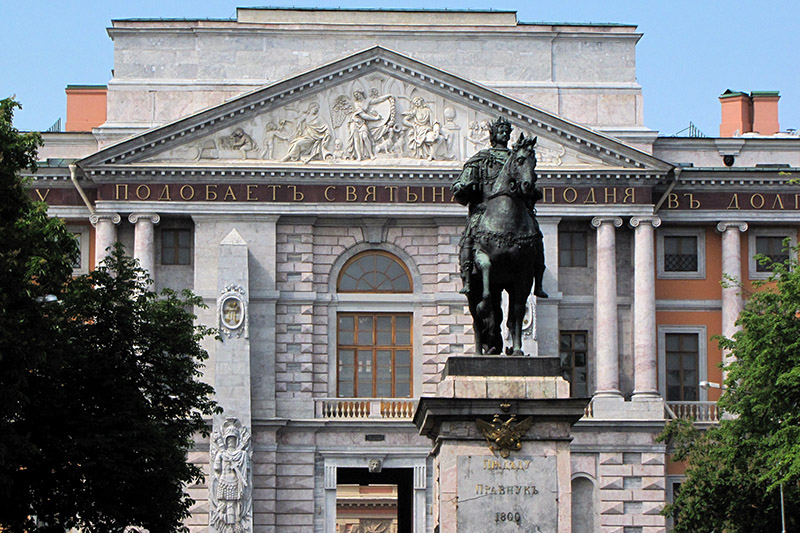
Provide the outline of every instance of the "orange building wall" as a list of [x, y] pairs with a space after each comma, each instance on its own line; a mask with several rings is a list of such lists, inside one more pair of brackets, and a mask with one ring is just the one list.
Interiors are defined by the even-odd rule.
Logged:
[[706, 264], [706, 279], [690, 280], [660, 279], [656, 277], [655, 292], [657, 299], [679, 299], [705, 300], [721, 298], [721, 287], [720, 282], [722, 274], [722, 268], [721, 235], [712, 227], [706, 227], [706, 250], [705, 254]]
[[64, 131], [71, 132], [88, 132], [106, 122], [107, 86], [68, 86], [66, 90], [67, 100], [67, 117]]

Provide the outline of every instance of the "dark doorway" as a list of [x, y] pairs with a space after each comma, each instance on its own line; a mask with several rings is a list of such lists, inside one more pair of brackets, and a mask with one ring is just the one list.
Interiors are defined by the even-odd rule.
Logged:
[[[337, 472], [337, 486], [355, 486], [365, 488], [371, 487], [385, 494], [396, 494], [396, 505], [397, 533], [412, 533], [413, 529], [413, 468], [384, 468], [379, 472], [370, 473], [367, 468], [346, 468], [338, 467]], [[339, 493], [337, 489], [337, 520], [339, 515]]]

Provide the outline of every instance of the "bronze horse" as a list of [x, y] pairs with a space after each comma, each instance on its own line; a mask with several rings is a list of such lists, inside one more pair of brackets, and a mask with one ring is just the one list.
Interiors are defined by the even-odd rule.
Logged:
[[508, 319], [507, 323], [512, 339], [512, 347], [506, 351], [510, 355], [522, 355], [522, 327], [527, 301], [534, 283], [535, 260], [543, 254], [541, 234], [532, 209], [537, 200], [535, 167], [536, 163], [534, 147], [537, 139], [521, 136], [512, 147], [511, 153], [498, 175], [485, 203], [485, 210], [474, 231], [474, 260], [475, 266], [467, 295], [470, 311], [473, 318], [477, 354], [498, 354], [502, 352], [503, 342], [500, 329], [502, 319], [501, 296], [503, 289], [509, 294]]

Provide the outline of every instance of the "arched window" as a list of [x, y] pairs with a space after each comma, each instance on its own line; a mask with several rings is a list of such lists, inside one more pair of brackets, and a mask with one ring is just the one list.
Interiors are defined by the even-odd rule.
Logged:
[[[337, 396], [341, 398], [354, 397], [399, 398], [412, 396], [412, 313], [360, 312], [338, 312], [337, 317]], [[411, 293], [413, 288], [409, 271], [397, 257], [384, 251], [370, 250], [354, 256], [344, 264], [337, 281], [337, 292], [344, 293]]]
[[369, 251], [357, 255], [352, 258], [344, 265], [338, 278], [337, 287], [338, 292], [351, 293], [357, 292], [362, 293], [412, 293], [411, 279], [408, 270], [404, 264], [391, 254], [381, 251]]

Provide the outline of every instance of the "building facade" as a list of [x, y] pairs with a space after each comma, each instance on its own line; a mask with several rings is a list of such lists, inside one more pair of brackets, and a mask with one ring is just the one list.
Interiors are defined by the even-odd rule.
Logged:
[[[192, 289], [208, 303], [199, 321], [219, 327], [222, 341], [206, 340], [210, 356], [204, 378], [215, 387], [224, 415], [214, 422], [212, 440], [199, 440], [189, 459], [207, 466], [207, 484], [187, 488], [196, 502], [189, 524], [193, 531], [222, 531], [234, 520], [253, 531], [436, 531], [430, 443], [411, 422], [419, 397], [435, 395], [447, 356], [474, 354], [472, 326], [459, 278], [458, 245], [467, 210], [452, 200], [449, 188], [469, 156], [488, 145], [488, 124], [500, 115], [510, 121], [516, 134], [537, 136], [537, 175], [545, 198], [536, 206], [546, 248], [545, 300], [529, 301], [524, 345], [531, 356], [559, 356], [573, 396], [593, 398], [572, 436], [572, 530], [629, 533], [666, 532], [668, 524], [659, 512], [682, 477], [656, 436], [670, 417], [693, 417], [702, 425], [717, 421], [716, 391], [700, 388], [701, 381], [720, 382], [723, 357], [712, 337], [731, 334], [752, 281], [769, 275], [753, 258], [754, 253], [783, 258], [782, 240], [797, 241], [800, 197], [790, 180], [800, 175], [800, 137], [779, 132], [775, 93], [723, 94], [724, 130], [718, 138], [666, 138], [643, 126], [642, 92], [635, 75], [635, 45], [641, 36], [633, 25], [522, 24], [514, 12], [266, 9], [239, 9], [235, 20], [117, 20], [108, 31], [115, 45], [114, 72], [107, 89], [70, 87], [85, 103], [72, 105], [74, 132], [46, 134], [31, 192], [77, 233], [83, 254], [75, 272], [86, 272], [104, 258], [106, 248], [118, 239], [149, 271], [157, 288]], [[223, 468], [245, 456], [249, 488], [222, 496]], [[742, 281], [743, 289], [719, 285], [726, 275]], [[229, 438], [242, 454], [224, 453]], [[99, 94], [105, 108], [99, 116], [94, 104]]]

